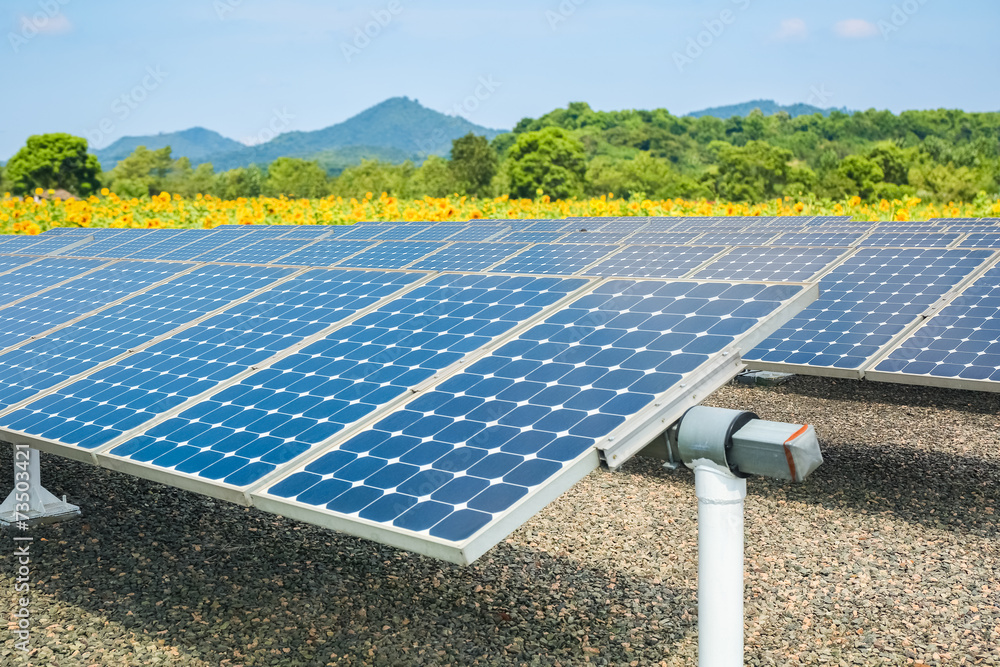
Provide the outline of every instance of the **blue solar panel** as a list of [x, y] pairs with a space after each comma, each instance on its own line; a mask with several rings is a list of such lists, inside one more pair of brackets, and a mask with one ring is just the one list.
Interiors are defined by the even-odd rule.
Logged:
[[[4, 309], [0, 318], [0, 350], [100, 307], [105, 306], [170, 277], [190, 266], [182, 264], [164, 264], [129, 262], [116, 263], [76, 278]], [[6, 280], [21, 271], [3, 276]], [[31, 269], [38, 265], [25, 268]]]
[[676, 386], [691, 372], [734, 343], [803, 288], [797, 285], [612, 281], [608, 282], [369, 428], [283, 476], [262, 495], [316, 509], [322, 513], [461, 548], [510, 510], [588, 456], [596, 467], [595, 445], [636, 413]]
[[[39, 261], [35, 258], [31, 257], [8, 255], [0, 255], [0, 274], [2, 274], [27, 265], [35, 261]], [[0, 305], [9, 301], [10, 296], [4, 288], [4, 282], [2, 277], [0, 277]]]
[[860, 232], [829, 232], [816, 231], [818, 232], [786, 233], [773, 240], [775, 245], [803, 246], [821, 246], [848, 247], [859, 241], [865, 235]]
[[159, 260], [180, 260], [184, 261], [195, 259], [205, 253], [216, 253], [228, 246], [230, 252], [243, 247], [256, 240], [262, 239], [252, 238], [245, 225], [238, 228], [233, 228], [214, 230], [208, 235], [201, 236], [192, 243], [167, 252], [157, 258]]
[[136, 248], [130, 254], [122, 256], [132, 259], [156, 259], [171, 252], [207, 238], [216, 233], [210, 230], [177, 230], [178, 233], [165, 237], [150, 245], [142, 244], [142, 248]]
[[15, 249], [8, 250], [8, 252], [14, 252], [32, 255], [61, 254], [66, 249], [77, 243], [82, 241], [87, 237], [78, 238], [74, 236], [57, 235], [49, 237], [39, 236], [32, 237], [36, 242], [32, 244]]
[[270, 366], [207, 398], [187, 410], [111, 450], [110, 454], [238, 486], [248, 485], [401, 395], [428, 378], [586, 284], [583, 280], [538, 279], [523, 277], [445, 275], [423, 285]]
[[0, 365], [4, 369], [3, 382], [0, 386], [0, 409], [4, 409], [37, 393], [110, 360], [133, 347], [141, 345], [211, 311], [224, 306], [291, 273], [293, 269], [279, 269], [218, 266], [206, 266], [192, 272], [178, 276], [145, 292], [8, 352], [0, 357]]
[[763, 362], [770, 364], [795, 365], [797, 369], [821, 368], [858, 369], [942, 296], [978, 267], [992, 252], [983, 250], [910, 249], [866, 249], [860, 250], [821, 279], [819, 299], [762, 344], [743, 357], [748, 363]]
[[[179, 234], [183, 235], [182, 230], [159, 230], [146, 233], [120, 235], [114, 239], [117, 245], [111, 246], [106, 246], [106, 249], [100, 251], [100, 256], [111, 258], [129, 258], [137, 252], [145, 250]], [[81, 246], [80, 251], [84, 250], [85, 246]], [[65, 254], [76, 254], [71, 251]], [[79, 254], [88, 254], [86, 251]]]
[[[101, 266], [104, 262], [97, 260], [59, 259], [42, 259], [0, 276], [0, 306], [7, 304], [53, 286], [58, 283], [80, 275]], [[19, 258], [20, 262], [31, 258]]]
[[513, 255], [527, 246], [523, 244], [501, 243], [455, 243], [413, 264], [410, 268], [417, 270], [459, 271], [482, 271], [499, 262]]
[[331, 231], [336, 235], [339, 233], [334, 230], [347, 228], [341, 226], [317, 225], [313, 226], [303, 225], [294, 228], [280, 237], [283, 240], [314, 240], [331, 235]]
[[905, 376], [920, 376], [938, 381], [929, 383], [947, 385], [955, 381], [956, 386], [963, 386], [962, 381], [969, 381], [968, 387], [974, 388], [977, 382], [1000, 382], [1000, 267], [995, 266], [974, 282], [900, 344], [882, 361], [875, 366], [874, 371]]
[[697, 279], [728, 280], [780, 281], [800, 282], [809, 280], [844, 253], [844, 248], [821, 248], [771, 246], [767, 247], [737, 247], [714, 261], [692, 276]]
[[431, 227], [415, 233], [408, 238], [412, 241], [442, 241], [455, 234], [466, 229], [466, 225], [435, 225]]
[[198, 257], [200, 261], [212, 261], [234, 263], [249, 263], [264, 264], [270, 262], [276, 262], [281, 263], [279, 259], [303, 249], [313, 241], [307, 240], [268, 239], [251, 243], [246, 246], [227, 253], [225, 249], [218, 253], [206, 253]]
[[[563, 219], [553, 219], [549, 220], [544, 220], [536, 221], [526, 228], [526, 231], [535, 232], [559, 232], [567, 225], [567, 221]], [[587, 227], [585, 222], [581, 221], [572, 222], [572, 227], [577, 228]]]
[[341, 234], [336, 238], [347, 240], [376, 240], [379, 234], [395, 227], [395, 225], [377, 224], [368, 224], [359, 226], [357, 223], [350, 230]]
[[[36, 236], [15, 236], [0, 240], [0, 252], [7, 253], [19, 253], [24, 249], [48, 239], [48, 237]], [[73, 240], [65, 240], [63, 237], [62, 241], [65, 246], [76, 241]]]
[[444, 243], [426, 242], [399, 242], [385, 241], [358, 254], [339, 261], [338, 266], [377, 269], [401, 269], [443, 247]]
[[424, 223], [419, 226], [407, 225], [402, 224], [384, 229], [376, 234], [375, 238], [379, 240], [405, 240], [417, 233], [427, 231], [427, 223]]
[[497, 242], [532, 243], [542, 243], [555, 242], [567, 235], [563, 232], [553, 231], [518, 231], [506, 234], [496, 239]]
[[602, 223], [597, 230], [601, 232], [628, 232], [635, 233], [645, 228], [650, 224], [647, 220], [640, 218], [614, 220]]
[[682, 246], [630, 245], [585, 272], [590, 275], [628, 277], [680, 278], [684, 276], [722, 251], [725, 247], [711, 246]]
[[501, 272], [571, 275], [579, 273], [588, 266], [613, 252], [617, 251], [620, 247], [608, 245], [540, 244], [531, 247], [507, 261], [497, 266], [493, 270]]
[[323, 266], [332, 266], [352, 255], [374, 246], [374, 241], [354, 241], [335, 239], [337, 240], [325, 240], [316, 242], [280, 259], [282, 265]]
[[567, 234], [560, 239], [560, 243], [611, 244], [622, 243], [625, 238], [629, 236], [630, 232], [589, 232], [577, 232]]
[[624, 243], [637, 244], [683, 245], [690, 243], [699, 236], [699, 232], [680, 232], [676, 233], [666, 232], [653, 232], [647, 230], [630, 235], [624, 239]]
[[[313, 270], [303, 274], [109, 366], [0, 419], [0, 423], [12, 429], [87, 449], [94, 449], [224, 381], [394, 293], [423, 274], [322, 270]], [[284, 271], [260, 268], [272, 272]]]
[[981, 232], [971, 233], [958, 244], [958, 247], [975, 248], [1000, 248], [1000, 229], [995, 232]]
[[762, 233], [758, 232], [714, 232], [706, 233], [698, 237], [694, 242], [702, 245], [722, 245], [745, 246], [754, 246], [767, 245], [779, 233], [776, 231]]
[[471, 226], [448, 237], [448, 242], [477, 242], [496, 241], [511, 231], [509, 226]]
[[150, 230], [115, 230], [115, 233], [96, 236], [94, 242], [85, 244], [60, 254], [67, 256], [90, 257], [108, 257], [107, 253], [124, 244], [139, 240], [150, 234]]
[[960, 234], [954, 233], [928, 232], [924, 233], [918, 232], [884, 232], [880, 231], [871, 234], [860, 242], [860, 246], [903, 247], [917, 247], [921, 248], [938, 247], [946, 247], [959, 238]]

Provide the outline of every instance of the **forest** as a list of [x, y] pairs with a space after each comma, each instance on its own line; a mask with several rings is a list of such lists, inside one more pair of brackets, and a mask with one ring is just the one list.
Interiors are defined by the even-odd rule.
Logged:
[[792, 117], [784, 112], [766, 116], [758, 110], [728, 119], [674, 116], [664, 109], [598, 112], [579, 101], [536, 118], [524, 118], [511, 131], [491, 139], [470, 134], [453, 141], [449, 156], [428, 155], [421, 163], [365, 161], [330, 174], [315, 160], [282, 156], [269, 163], [217, 172], [210, 163], [193, 166], [186, 157], [174, 158], [169, 147], [151, 151], [142, 146], [105, 172], [82, 138], [60, 133], [34, 136], [0, 171], [0, 190], [18, 196], [42, 189], [62, 189], [83, 197], [107, 188], [121, 197], [138, 198], [167, 192], [187, 197], [206, 193], [222, 199], [262, 196], [286, 196], [290, 198], [363, 197], [367, 192], [409, 199], [450, 196], [574, 199], [612, 194], [617, 197], [662, 200], [673, 198], [755, 202], [786, 196], [802, 200], [837, 201], [856, 196], [868, 202], [916, 197], [933, 202], [970, 201], [982, 193], [995, 198], [1000, 190], [1000, 113], [973, 113], [957, 110], [836, 112]]

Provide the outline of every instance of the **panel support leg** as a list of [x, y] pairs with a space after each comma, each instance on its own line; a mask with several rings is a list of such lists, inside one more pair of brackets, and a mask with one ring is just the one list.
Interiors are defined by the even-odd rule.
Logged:
[[15, 524], [38, 525], [58, 522], [80, 516], [80, 510], [78, 506], [66, 502], [65, 496], [61, 500], [42, 486], [40, 471], [40, 450], [23, 445], [14, 445], [14, 489], [0, 506], [0, 526], [7, 527]]
[[735, 476], [728, 469], [703, 459], [694, 466], [696, 492], [699, 508], [698, 519], [699, 541], [698, 596], [699, 667], [742, 667], [744, 647], [743, 623], [744, 619], [744, 499], [746, 495], [746, 480]]

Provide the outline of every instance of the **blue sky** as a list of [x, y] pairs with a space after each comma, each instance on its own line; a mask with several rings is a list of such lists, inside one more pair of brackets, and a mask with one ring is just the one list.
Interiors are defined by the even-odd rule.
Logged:
[[204, 126], [246, 143], [267, 139], [273, 130], [311, 130], [335, 124], [391, 96], [406, 95], [431, 108], [462, 115], [481, 125], [508, 129], [524, 116], [535, 117], [571, 101], [585, 101], [600, 110], [665, 107], [675, 114], [759, 98], [859, 109], [876, 108], [895, 111], [944, 107], [978, 111], [1000, 111], [998, 78], [1000, 6], [995, 0], [845, 0], [834, 2], [775, 0], [728, 0], [659, 2], [580, 0], [486, 3], [391, 0], [370, 3], [244, 0], [179, 0], [157, 3], [110, 0], [6, 0], [0, 10], [0, 69], [5, 73], [0, 136], [0, 159], [8, 159], [32, 133], [63, 131], [78, 134], [100, 148], [119, 137]]

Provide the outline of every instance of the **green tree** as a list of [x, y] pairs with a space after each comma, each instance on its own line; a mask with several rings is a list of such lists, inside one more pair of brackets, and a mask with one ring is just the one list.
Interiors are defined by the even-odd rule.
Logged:
[[882, 168], [874, 161], [859, 155], [850, 155], [842, 160], [838, 168], [838, 173], [853, 183], [853, 193], [865, 200], [871, 200], [874, 196], [877, 185], [883, 181], [884, 174]]
[[750, 140], [742, 148], [716, 141], [710, 146], [716, 151], [718, 166], [717, 192], [720, 197], [731, 200], [757, 202], [781, 195], [788, 180], [790, 169], [789, 163], [793, 156], [790, 151], [772, 146], [765, 142]]
[[315, 198], [325, 196], [329, 191], [329, 185], [326, 173], [318, 162], [288, 157], [279, 157], [269, 165], [267, 178], [263, 187], [264, 194], [271, 196], [283, 195], [302, 198]]
[[100, 188], [101, 168], [96, 156], [87, 153], [87, 140], [64, 133], [53, 133], [30, 136], [25, 145], [8, 162], [5, 169], [5, 179], [14, 194], [21, 195], [31, 193], [35, 188], [54, 189], [61, 188], [80, 196], [89, 196]]
[[560, 199], [582, 196], [586, 166], [586, 158], [582, 142], [563, 129], [549, 126], [541, 130], [521, 134], [509, 151], [507, 161], [512, 194], [519, 197], [533, 197], [539, 192]]
[[877, 164], [883, 172], [883, 181], [890, 184], [904, 185], [908, 183], [908, 173], [910, 160], [906, 152], [893, 142], [880, 142], [866, 152], [865, 157]]
[[499, 162], [496, 153], [490, 145], [489, 141], [483, 136], [478, 136], [471, 133], [452, 141], [452, 145], [450, 166], [455, 180], [459, 185], [459, 189], [471, 195], [482, 196], [488, 192], [491, 182], [497, 171]]
[[118, 195], [124, 197], [137, 197], [145, 195], [153, 196], [165, 190], [170, 191], [167, 187], [167, 179], [175, 165], [171, 155], [171, 150], [169, 146], [153, 151], [148, 150], [145, 146], [138, 146], [132, 153], [120, 161], [106, 176], [107, 186]]
[[449, 161], [439, 156], [433, 156], [428, 157], [416, 171], [410, 180], [407, 195], [415, 197], [431, 196], [436, 197], [442, 197], [463, 190], [460, 184], [456, 179], [453, 170]]
[[362, 160], [361, 164], [346, 168], [332, 184], [332, 193], [338, 196], [360, 198], [370, 192], [376, 197], [383, 192], [396, 196], [403, 196], [409, 192], [409, 183], [417, 168], [409, 161], [396, 165], [376, 160]]
[[245, 197], [255, 197], [261, 195], [264, 179], [264, 175], [255, 164], [248, 167], [240, 167], [220, 173], [217, 177], [214, 186], [214, 194], [220, 198], [230, 200]]
[[674, 169], [669, 161], [651, 156], [647, 153], [641, 153], [633, 159], [618, 160], [605, 156], [599, 156], [590, 162], [586, 176], [589, 194], [598, 196], [609, 193], [625, 198], [642, 196], [650, 198], [663, 199], [676, 197], [691, 198], [708, 197], [712, 191], [688, 176], [682, 175]]

